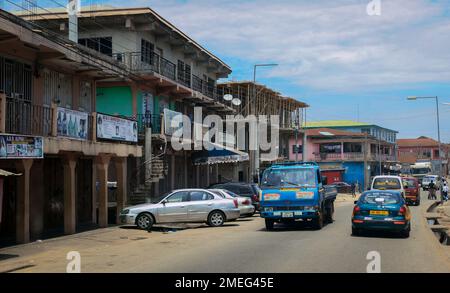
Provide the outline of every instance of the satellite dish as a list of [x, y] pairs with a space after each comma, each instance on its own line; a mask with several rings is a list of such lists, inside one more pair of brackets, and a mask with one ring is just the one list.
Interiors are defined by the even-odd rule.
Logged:
[[240, 99], [236, 98], [235, 98], [233, 99], [232, 100], [232, 104], [235, 106], [240, 106], [241, 104], [242, 103]]
[[232, 101], [233, 100], [233, 96], [231, 94], [227, 94], [223, 96], [223, 99], [226, 101]]

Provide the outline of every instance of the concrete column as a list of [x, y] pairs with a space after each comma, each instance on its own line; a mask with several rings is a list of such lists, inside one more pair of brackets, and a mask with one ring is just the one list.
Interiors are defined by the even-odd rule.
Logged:
[[149, 179], [151, 178], [152, 170], [152, 161], [151, 163], [152, 155], [152, 129], [150, 128], [146, 128], [145, 133], [145, 153], [144, 157], [145, 161], [145, 180], [144, 184], [147, 186], [151, 186], [151, 183]]
[[196, 172], [196, 186], [194, 187], [199, 188], [200, 186], [200, 166], [198, 165], [195, 166]]
[[189, 186], [188, 179], [188, 161], [187, 154], [188, 153], [184, 152], [184, 188], [188, 188], [189, 187], [188, 184]]
[[92, 223], [97, 223], [97, 196], [98, 198], [97, 191], [97, 165], [95, 160], [93, 160], [92, 169]]
[[219, 164], [215, 164], [214, 167], [214, 178], [213, 176], [214, 183], [219, 183]]
[[234, 182], [238, 182], [239, 180], [239, 176], [238, 165], [237, 163], [233, 163], [232, 167], [233, 169], [233, 180]]
[[4, 93], [0, 93], [0, 131], [1, 133], [5, 133], [6, 131], [6, 96]]
[[125, 207], [127, 203], [127, 158], [125, 157], [117, 157], [119, 158], [115, 158], [116, 173], [117, 181], [117, 202], [116, 219], [116, 223], [120, 225], [120, 213]]
[[210, 165], [206, 165], [206, 186], [207, 188], [210, 184]]
[[171, 156], [170, 179], [170, 189], [173, 190], [175, 189], [175, 156], [173, 153]]
[[107, 185], [108, 177], [108, 169], [110, 157], [105, 155], [101, 155], [96, 158], [96, 162], [97, 174], [99, 183], [98, 198], [99, 210], [98, 223], [99, 227], [104, 228], [108, 227], [108, 189]]
[[16, 167], [22, 175], [18, 177], [17, 188], [18, 190], [16, 202], [16, 242], [20, 244], [26, 243], [30, 242], [30, 229], [29, 225], [30, 221], [30, 174], [33, 163], [33, 159], [25, 159], [17, 162]]
[[76, 233], [76, 172], [77, 159], [74, 155], [69, 155], [64, 158], [63, 162], [64, 176], [64, 233], [67, 235]]

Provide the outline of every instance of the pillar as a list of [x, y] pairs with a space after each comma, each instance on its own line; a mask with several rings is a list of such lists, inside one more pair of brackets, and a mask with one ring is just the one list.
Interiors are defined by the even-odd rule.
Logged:
[[127, 203], [127, 158], [125, 157], [117, 157], [119, 158], [115, 158], [115, 164], [117, 175], [116, 173], [117, 181], [117, 202], [116, 219], [116, 223], [120, 225], [120, 213], [125, 207]]
[[184, 152], [184, 188], [188, 188], [189, 187], [188, 176], [188, 163], [187, 152]]
[[[145, 149], [145, 153], [144, 157], [145, 161], [144, 167], [145, 165], [145, 180], [144, 184], [147, 186], [151, 186], [151, 183], [149, 179], [151, 178], [152, 172], [152, 129], [150, 128], [146, 128], [145, 131], [145, 143], [144, 145]], [[135, 179], [138, 181], [139, 183], [139, 179]]]
[[4, 93], [0, 93], [0, 131], [1, 133], [5, 133], [6, 131], [6, 110], [7, 112], [6, 105], [6, 96]]
[[97, 200], [98, 196], [97, 183], [97, 164], [95, 160], [93, 160], [92, 169], [92, 215], [92, 223], [97, 223], [97, 206], [98, 202]]
[[100, 228], [106, 228], [108, 225], [108, 189], [107, 185], [108, 177], [108, 169], [110, 157], [105, 155], [101, 155], [96, 158], [96, 165], [98, 181], [99, 182], [98, 187], [98, 224]]
[[209, 187], [210, 183], [210, 165], [206, 165], [206, 187]]
[[30, 242], [30, 229], [29, 225], [30, 221], [30, 174], [33, 161], [32, 159], [24, 159], [17, 162], [16, 166], [18, 170], [22, 175], [18, 177], [18, 182], [17, 189], [18, 189], [16, 205], [16, 242], [20, 244], [26, 243]]
[[170, 190], [175, 190], [176, 185], [175, 184], [175, 154], [172, 154], [171, 157], [170, 178]]
[[67, 235], [76, 233], [76, 174], [76, 170], [77, 158], [72, 155], [68, 155], [63, 159], [64, 181], [64, 233]]
[[200, 166], [198, 165], [195, 166], [196, 172], [196, 186], [194, 187], [199, 188], [200, 186]]

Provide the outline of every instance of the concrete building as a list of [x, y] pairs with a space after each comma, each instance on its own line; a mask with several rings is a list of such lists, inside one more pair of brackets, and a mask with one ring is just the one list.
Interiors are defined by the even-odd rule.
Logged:
[[[112, 57], [117, 63], [126, 67], [133, 75], [133, 81], [122, 78], [113, 78], [97, 83], [97, 94], [96, 105], [98, 112], [136, 119], [138, 123], [139, 143], [145, 146], [144, 156], [130, 165], [128, 171], [137, 179], [130, 183], [129, 189], [135, 192], [130, 197], [131, 203], [138, 203], [160, 195], [172, 189], [190, 187], [203, 187], [217, 182], [222, 178], [238, 178], [237, 163], [248, 159], [248, 155], [238, 151], [231, 147], [226, 154], [212, 160], [205, 158], [214, 154], [197, 151], [175, 151], [169, 142], [174, 129], [168, 126], [172, 117], [182, 114], [194, 119], [194, 107], [202, 107], [203, 116], [214, 114], [222, 117], [236, 112], [230, 102], [224, 101], [217, 91], [216, 83], [218, 79], [227, 77], [231, 72], [231, 68], [225, 63], [150, 8], [113, 8], [98, 6], [92, 10], [83, 9], [78, 18], [78, 42], [91, 49]], [[33, 21], [67, 37], [70, 24], [64, 11], [39, 12], [40, 18]]]
[[413, 164], [417, 162], [430, 162], [438, 166], [441, 164], [443, 170], [443, 174], [449, 174], [449, 165], [448, 161], [450, 152], [450, 146], [447, 144], [441, 144], [441, 158], [439, 158], [439, 142], [429, 137], [422, 136], [418, 138], [408, 139], [397, 139], [398, 149], [398, 154], [399, 162], [406, 167]]
[[316, 136], [315, 145], [309, 148], [310, 159], [319, 162], [324, 163], [340, 161], [346, 163], [342, 168], [347, 175], [342, 177], [344, 181], [352, 183], [357, 181], [367, 187], [371, 180], [371, 177], [381, 174], [395, 174], [399, 172], [400, 167], [398, 163], [397, 154], [396, 136], [398, 132], [376, 125], [352, 121], [342, 120], [336, 121], [326, 121], [308, 122], [302, 127], [308, 132]]
[[249, 145], [250, 137], [258, 134], [247, 129], [247, 135], [246, 139], [247, 143], [245, 151], [249, 153], [250, 161], [246, 164], [240, 164], [239, 169], [240, 174], [239, 178], [245, 181], [251, 181], [258, 175], [268, 166], [275, 162], [285, 161], [288, 157], [289, 147], [289, 138], [296, 133], [301, 136], [301, 131], [298, 126], [302, 120], [302, 109], [309, 107], [307, 104], [289, 97], [284, 96], [278, 92], [263, 85], [254, 83], [249, 81], [230, 81], [219, 84], [217, 89], [220, 96], [230, 95], [240, 100], [241, 104], [236, 108], [237, 114], [246, 117], [253, 115], [257, 117], [276, 115], [279, 117], [279, 125], [276, 125], [279, 131], [279, 135], [278, 142], [275, 147], [277, 148], [275, 156], [263, 156], [264, 153], [268, 153], [271, 151], [255, 151], [249, 150]]
[[[378, 151], [378, 140], [373, 136], [362, 133], [325, 128], [306, 129], [306, 139], [307, 147], [303, 148], [303, 137], [299, 139], [298, 147], [295, 138], [291, 137], [289, 145], [290, 145], [289, 161], [295, 161], [298, 157], [298, 160], [303, 160], [303, 149], [307, 150], [304, 160], [317, 162], [321, 167], [324, 176], [326, 176], [329, 184], [336, 182], [359, 183], [361, 185], [367, 186], [372, 176], [380, 175], [380, 162], [383, 174], [392, 174], [397, 173], [393, 167], [396, 166], [395, 155], [387, 154]], [[395, 149], [393, 145], [390, 145], [391, 149]], [[384, 144], [385, 148], [388, 145]]]
[[[0, 243], [25, 243], [35, 239], [63, 234], [71, 234], [90, 227], [106, 227], [115, 215], [111, 212], [118, 212], [126, 205], [127, 185], [127, 163], [131, 157], [140, 157], [143, 149], [133, 141], [119, 141], [99, 136], [98, 115], [96, 111], [97, 83], [118, 76], [129, 76], [125, 66], [118, 66], [112, 59], [46, 31], [35, 25], [0, 9], [0, 98], [0, 169], [16, 175], [1, 178], [0, 203], [1, 216]], [[108, 192], [109, 165], [114, 165], [117, 188], [113, 199]], [[119, 120], [132, 128], [128, 130], [133, 131], [133, 121]], [[113, 201], [114, 207], [109, 209]]]

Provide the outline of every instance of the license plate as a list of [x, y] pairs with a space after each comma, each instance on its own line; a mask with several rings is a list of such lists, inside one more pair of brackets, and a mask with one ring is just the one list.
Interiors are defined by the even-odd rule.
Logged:
[[292, 218], [294, 217], [294, 213], [292, 212], [283, 212], [282, 215], [283, 218]]
[[387, 211], [370, 211], [370, 215], [381, 215], [385, 216], [389, 215], [389, 212]]

